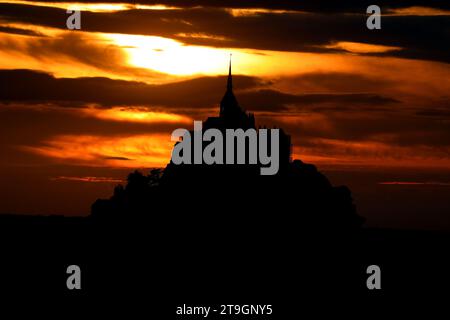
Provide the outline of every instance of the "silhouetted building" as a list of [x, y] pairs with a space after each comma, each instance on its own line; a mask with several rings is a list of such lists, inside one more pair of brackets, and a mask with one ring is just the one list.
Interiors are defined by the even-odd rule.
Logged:
[[220, 110], [219, 117], [209, 117], [204, 124], [204, 129], [212, 128], [216, 128], [223, 129], [228, 128], [232, 129], [241, 128], [245, 130], [251, 128], [255, 129], [255, 119], [253, 113], [248, 113], [241, 108], [234, 94], [233, 90], [232, 77], [231, 60], [230, 60], [226, 91], [220, 103]]
[[[203, 132], [209, 129], [217, 129], [221, 131], [224, 138], [224, 146], [226, 143], [226, 129], [241, 129], [245, 131], [249, 129], [256, 129], [256, 145], [259, 149], [260, 144], [258, 131], [262, 128], [256, 128], [254, 114], [246, 112], [239, 104], [233, 92], [233, 84], [231, 60], [230, 60], [226, 91], [220, 103], [220, 111], [218, 117], [208, 117], [206, 121], [204, 121], [202, 126]], [[288, 166], [291, 161], [291, 137], [285, 133], [283, 129], [277, 128], [279, 131], [279, 158], [280, 170], [284, 170]], [[267, 150], [271, 151], [271, 147], [270, 130], [268, 130], [267, 146]], [[246, 159], [248, 161], [250, 145], [249, 139], [246, 140]], [[192, 145], [192, 163], [194, 157], [195, 141], [191, 141]], [[235, 148], [234, 155], [235, 159], [234, 163], [237, 163], [237, 146], [235, 143]], [[202, 144], [202, 151], [206, 146], [205, 142]], [[191, 136], [193, 136], [193, 132], [191, 132]], [[226, 156], [224, 153], [224, 159]], [[260, 166], [259, 162], [257, 166]]]
[[[360, 227], [364, 220], [358, 215], [349, 189], [344, 186], [334, 187], [323, 174], [319, 172], [315, 166], [298, 160], [291, 161], [291, 138], [279, 128], [279, 171], [273, 175], [261, 175], [260, 170], [263, 164], [186, 164], [174, 164], [171, 160], [165, 169], [152, 170], [150, 174], [146, 175], [136, 171], [129, 175], [127, 186], [117, 186], [113, 195], [109, 200], [98, 199], [92, 206], [92, 216], [100, 220], [133, 221], [143, 221], [142, 225], [157, 225], [176, 230], [176, 232], [203, 235], [211, 239], [225, 239], [239, 230], [241, 237], [248, 237], [258, 234], [258, 238], [267, 240], [274, 235], [268, 230], [279, 230], [294, 237], [299, 231], [327, 229], [344, 230]], [[203, 124], [202, 130], [215, 128], [223, 133], [228, 129], [255, 129], [255, 117], [241, 108], [233, 92], [233, 82], [230, 63], [226, 92], [220, 104], [219, 117], [209, 117]], [[196, 139], [191, 139], [191, 147], [194, 152], [193, 143]]]

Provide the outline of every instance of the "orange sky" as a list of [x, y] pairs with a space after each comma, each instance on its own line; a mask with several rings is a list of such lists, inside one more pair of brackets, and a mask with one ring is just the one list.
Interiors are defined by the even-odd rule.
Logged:
[[[387, 52], [396, 49], [386, 46], [341, 42], [328, 46], [332, 48], [345, 48], [349, 53], [309, 53], [266, 50], [256, 50], [185, 45], [181, 42], [167, 38], [150, 36], [84, 32], [61, 30], [55, 28], [39, 27], [23, 24], [7, 24], [11, 27], [33, 30], [45, 35], [48, 39], [31, 36], [20, 36], [0, 33], [0, 41], [2, 45], [0, 69], [29, 69], [52, 73], [56, 78], [97, 77], [108, 77], [113, 79], [136, 80], [152, 84], [176, 82], [197, 77], [222, 75], [226, 71], [227, 55], [233, 52], [233, 70], [235, 75], [246, 75], [260, 78], [273, 83], [270, 87], [285, 93], [300, 94], [327, 93], [363, 93], [375, 86], [373, 93], [397, 99], [412, 109], [436, 102], [450, 93], [450, 69], [448, 64], [430, 61], [382, 57], [358, 56], [351, 53]], [[345, 145], [357, 154], [359, 162], [379, 162], [379, 157], [372, 158], [377, 149], [390, 155], [383, 164], [388, 165], [397, 165], [414, 154], [419, 166], [434, 165], [449, 166], [448, 158], [442, 158], [440, 150], [423, 147], [420, 154], [407, 148], [392, 147], [381, 137], [368, 137], [368, 141], [346, 142], [333, 135], [335, 129], [327, 114], [308, 111], [285, 118], [284, 114], [272, 114], [273, 118], [282, 123], [287, 122], [291, 125], [313, 126], [328, 134], [328, 143], [335, 145]], [[107, 110], [92, 107], [73, 111], [85, 117], [96, 117], [114, 121], [155, 123], [179, 120], [180, 125], [189, 126], [186, 120], [192, 119], [188, 115], [152, 111], [159, 106], [149, 105], [112, 107]], [[60, 159], [79, 160], [88, 165], [82, 148], [78, 148], [77, 141], [83, 146], [86, 140], [56, 135], [42, 142], [42, 146], [28, 146], [24, 150], [37, 151], [40, 155]], [[366, 88], [355, 88], [353, 83], [342, 83], [339, 88], [327, 87], [322, 83], [311, 82], [301, 86], [302, 75], [323, 74], [324, 79], [330, 74], [347, 74], [369, 78], [373, 82]], [[107, 55], [83, 60], [64, 46], [68, 43], [80, 41]], [[163, 166], [167, 161], [167, 155], [162, 154], [160, 158], [135, 155], [139, 160], [124, 165]], [[92, 136], [91, 152], [99, 154], [109, 149], [110, 137]], [[299, 147], [296, 155], [315, 160], [326, 151], [315, 148], [303, 149]], [[149, 145], [167, 146], [170, 142], [170, 132], [156, 136], [148, 135]], [[55, 48], [45, 48], [45, 54], [26, 54], [30, 48], [45, 47], [45, 42], [51, 42]], [[143, 137], [139, 134], [134, 140], [132, 136], [122, 138], [126, 143], [141, 146]], [[370, 110], [353, 110], [347, 117], [358, 119], [360, 114], [371, 117]], [[113, 153], [118, 157], [130, 157], [126, 148], [117, 148]], [[45, 146], [46, 142], [60, 147], [57, 155]], [[330, 158], [346, 161], [345, 151]], [[100, 165], [95, 157], [89, 157], [95, 166]], [[401, 104], [393, 104], [391, 108], [402, 108]], [[62, 143], [63, 139], [69, 139], [71, 143]], [[97, 64], [95, 59], [102, 59], [101, 64]], [[219, 101], [221, 92], [217, 92], [217, 101]], [[75, 150], [80, 150], [78, 157]], [[125, 164], [115, 163], [121, 167]]]
[[[450, 66], [440, 42], [448, 43], [448, 39], [432, 39], [425, 34], [412, 39], [407, 28], [409, 21], [421, 24], [423, 19], [433, 17], [430, 34], [435, 34], [450, 17], [448, 9], [423, 6], [391, 7], [386, 13], [384, 28], [378, 35], [358, 24], [358, 14], [353, 11], [325, 15], [317, 8], [283, 7], [279, 4], [265, 8], [229, 8], [216, 5], [192, 8], [160, 1], [159, 5], [141, 4], [80, 2], [0, 1], [0, 81], [8, 87], [3, 89], [0, 112], [3, 130], [1, 144], [4, 156], [0, 162], [1, 168], [49, 166], [122, 169], [160, 167], [167, 163], [172, 145], [169, 134], [177, 127], [192, 127], [192, 120], [202, 120], [218, 112], [218, 104], [224, 91], [228, 57], [232, 53], [236, 95], [243, 108], [255, 113], [258, 123], [281, 126], [292, 135], [295, 157], [327, 167], [352, 166], [450, 169]], [[65, 8], [82, 9], [82, 30], [67, 30]], [[64, 171], [47, 179], [70, 176]]]

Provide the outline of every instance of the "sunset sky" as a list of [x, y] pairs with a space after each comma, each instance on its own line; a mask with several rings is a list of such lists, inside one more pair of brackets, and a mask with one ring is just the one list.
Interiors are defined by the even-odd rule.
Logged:
[[[118, 1], [0, 1], [0, 173], [2, 177], [0, 213], [88, 215], [90, 205], [96, 198], [110, 196], [114, 185], [126, 178], [127, 173], [136, 168], [163, 167], [168, 162], [172, 145], [170, 133], [178, 127], [191, 128], [193, 120], [203, 120], [218, 113], [218, 104], [225, 90], [228, 58], [232, 52], [235, 93], [242, 107], [255, 113], [257, 124], [281, 127], [292, 136], [294, 158], [316, 164], [330, 179], [333, 184], [346, 184], [351, 188], [359, 211], [374, 226], [402, 226], [438, 228], [450, 228], [450, 17], [450, 5], [442, 1], [409, 0], [376, 2], [382, 9], [382, 30], [368, 30], [366, 25], [368, 1], [287, 1], [267, 0], [261, 1], [167, 0], [134, 2]], [[81, 10], [81, 30], [67, 30], [67, 9]]]

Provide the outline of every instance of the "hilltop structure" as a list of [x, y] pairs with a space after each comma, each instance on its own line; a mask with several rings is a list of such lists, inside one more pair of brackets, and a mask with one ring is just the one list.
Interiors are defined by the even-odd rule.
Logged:
[[[261, 175], [260, 170], [263, 164], [235, 164], [231, 165], [215, 164], [175, 164], [171, 161], [164, 169], [152, 170], [148, 176], [136, 171], [130, 174], [126, 186], [119, 185], [115, 188], [113, 196], [107, 200], [98, 199], [92, 206], [92, 216], [98, 220], [133, 221], [150, 221], [154, 225], [166, 226], [173, 232], [189, 236], [204, 236], [221, 241], [239, 230], [241, 237], [256, 236], [266, 241], [272, 236], [271, 230], [282, 230], [291, 236], [295, 235], [301, 227], [303, 231], [326, 229], [346, 230], [360, 227], [364, 220], [356, 212], [350, 190], [344, 186], [334, 187], [328, 180], [314, 165], [291, 159], [291, 138], [279, 128], [279, 169], [275, 175]], [[202, 130], [217, 129], [223, 132], [229, 129], [239, 130], [256, 129], [255, 116], [241, 108], [233, 92], [233, 79], [230, 61], [226, 91], [220, 103], [219, 116], [209, 118], [203, 122]]]
[[[259, 149], [263, 147], [266, 152], [270, 154], [270, 158], [274, 158], [273, 152], [277, 152], [276, 158], [279, 163], [279, 169], [284, 170], [288, 167], [291, 160], [291, 137], [285, 133], [282, 129], [277, 128], [279, 139], [276, 138], [277, 150], [273, 150], [271, 135], [271, 130], [263, 129], [265, 139], [262, 139], [260, 133], [261, 127], [256, 128], [254, 115], [245, 111], [239, 104], [233, 92], [233, 84], [231, 60], [230, 60], [226, 91], [220, 103], [219, 117], [209, 117], [202, 124], [199, 129], [203, 133], [210, 129], [218, 129], [222, 134], [223, 140], [222, 145], [233, 146], [229, 149], [234, 153], [230, 156], [232, 165], [238, 163], [238, 152], [243, 152], [241, 159], [245, 159], [244, 164], [262, 167], [268, 163], [261, 163], [256, 155], [260, 153]], [[196, 163], [194, 156], [195, 152], [203, 151], [209, 144], [199, 140], [195, 141], [191, 138], [189, 139], [191, 159], [189, 165]], [[238, 139], [233, 133], [238, 131], [238, 129], [242, 129], [242, 139]], [[224, 147], [223, 154], [221, 158], [226, 159], [226, 149]], [[241, 149], [237, 148], [239, 143], [246, 146]], [[254, 161], [250, 161], [251, 150], [254, 157]], [[232, 134], [227, 134], [227, 129], [232, 129]], [[191, 131], [189, 137], [195, 137], [194, 132]], [[201, 144], [201, 148], [196, 148], [195, 144]], [[237, 142], [235, 140], [243, 140]]]

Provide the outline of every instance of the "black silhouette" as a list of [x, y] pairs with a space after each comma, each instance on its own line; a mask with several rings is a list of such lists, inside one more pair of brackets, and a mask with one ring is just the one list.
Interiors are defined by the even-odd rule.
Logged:
[[[164, 219], [163, 215], [179, 219], [193, 227], [211, 224], [212, 229], [232, 229], [245, 222], [249, 224], [248, 233], [252, 230], [251, 225], [265, 224], [274, 226], [304, 229], [319, 229], [323, 228], [341, 230], [359, 228], [364, 220], [357, 215], [350, 191], [347, 187], [333, 187], [324, 175], [319, 172], [314, 165], [306, 164], [299, 160], [291, 161], [291, 148], [290, 137], [280, 128], [279, 172], [274, 176], [260, 176], [260, 164], [250, 165], [225, 165], [221, 164], [211, 165], [186, 164], [176, 165], [171, 161], [164, 170], [153, 170], [148, 176], [138, 172], [130, 173], [126, 187], [117, 186], [112, 197], [108, 200], [97, 200], [92, 207], [92, 216], [99, 220], [147, 220]], [[226, 92], [220, 104], [220, 117], [210, 117], [203, 124], [203, 130], [215, 128], [225, 133], [226, 129], [256, 129], [254, 116], [241, 109], [233, 92], [231, 68], [230, 64]], [[154, 213], [158, 209], [165, 213]]]
[[[276, 305], [277, 314], [272, 319], [290, 319], [311, 303], [319, 304], [321, 309], [330, 302], [356, 305], [347, 295], [372, 298], [382, 295], [396, 298], [425, 290], [426, 294], [449, 288], [448, 263], [444, 253], [450, 242], [449, 233], [362, 228], [363, 219], [356, 212], [348, 187], [333, 187], [325, 176], [312, 165], [298, 160], [290, 161], [290, 137], [282, 132], [280, 150], [280, 170], [273, 176], [260, 176], [260, 165], [177, 165], [170, 163], [163, 169], [156, 169], [145, 175], [136, 171], [130, 174], [126, 186], [118, 185], [110, 199], [99, 199], [92, 206], [92, 214], [88, 217], [71, 218], [67, 217], [0, 215], [0, 239], [3, 259], [0, 265], [1, 288], [10, 294], [34, 293], [34, 298], [44, 293], [60, 297], [67, 296], [72, 304], [76, 295], [118, 299], [123, 304], [132, 298], [133, 310], [138, 300], [147, 312], [162, 319], [173, 316], [174, 305], [195, 301], [200, 304], [211, 303], [267, 303]], [[207, 118], [202, 128], [255, 128], [255, 118], [241, 109], [232, 91], [231, 69], [226, 94], [222, 100], [219, 117]], [[383, 273], [381, 294], [368, 291], [366, 285], [366, 267], [372, 264], [380, 265]], [[69, 292], [65, 286], [67, 265], [80, 265], [83, 276], [81, 292]], [[324, 293], [333, 293], [330, 301], [324, 298]]]
[[[176, 165], [171, 162], [163, 169], [152, 170], [148, 175], [135, 171], [129, 175], [127, 184], [117, 186], [111, 199], [98, 199], [92, 206], [92, 222], [102, 228], [101, 238], [108, 239], [108, 252], [113, 256], [137, 256], [141, 269], [134, 279], [139, 284], [141, 274], [149, 268], [157, 275], [167, 275], [155, 281], [159, 288], [167, 288], [167, 280], [171, 285], [168, 301], [185, 301], [192, 298], [207, 301], [212, 298], [245, 301], [250, 297], [264, 300], [268, 297], [282, 306], [286, 316], [296, 314], [298, 305], [297, 296], [290, 291], [299, 291], [308, 296], [308, 301], [318, 302], [322, 297], [310, 293], [338, 292], [333, 301], [342, 296], [346, 304], [345, 294], [369, 294], [365, 282], [367, 278], [366, 269], [370, 264], [377, 263], [385, 270], [395, 270], [395, 282], [389, 275], [384, 278], [392, 287], [387, 289], [390, 294], [403, 293], [418, 287], [431, 288], [434, 284], [410, 282], [416, 272], [421, 273], [431, 268], [427, 260], [417, 260], [417, 250], [431, 259], [441, 275], [446, 265], [438, 253], [430, 257], [429, 252], [438, 252], [448, 241], [448, 235], [403, 232], [362, 228], [364, 219], [357, 214], [350, 191], [346, 186], [334, 187], [314, 166], [298, 160], [290, 161], [290, 137], [281, 130], [280, 169], [276, 175], [260, 175], [260, 165]], [[226, 94], [221, 102], [219, 117], [210, 117], [203, 124], [203, 129], [216, 128], [222, 131], [228, 128], [255, 128], [255, 118], [241, 109], [232, 91], [232, 78], [230, 69]], [[136, 271], [135, 264], [130, 269], [125, 267], [129, 275]]]

